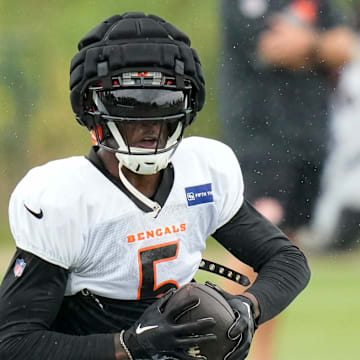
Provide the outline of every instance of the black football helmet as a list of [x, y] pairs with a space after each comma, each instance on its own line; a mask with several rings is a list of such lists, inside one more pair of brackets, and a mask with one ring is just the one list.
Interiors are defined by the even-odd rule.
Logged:
[[[136, 12], [131, 12], [120, 15], [116, 15], [106, 20], [89, 32], [78, 44], [79, 51], [72, 60], [70, 71], [71, 104], [79, 124], [87, 127], [91, 132], [95, 143], [108, 150], [114, 152], [119, 161], [119, 167], [124, 166], [139, 174], [153, 174], [166, 167], [183, 136], [184, 129], [194, 121], [197, 113], [203, 107], [205, 99], [205, 83], [199, 58], [186, 35], [174, 26], [157, 16]], [[133, 147], [127, 140], [126, 130], [128, 125], [140, 121], [148, 121], [157, 122], [166, 127], [168, 136], [165, 146], [159, 146], [159, 138], [155, 148]], [[113, 141], [106, 141], [109, 137]]]

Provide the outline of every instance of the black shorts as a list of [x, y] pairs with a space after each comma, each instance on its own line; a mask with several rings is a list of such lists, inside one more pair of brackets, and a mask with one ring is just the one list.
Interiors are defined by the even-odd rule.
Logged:
[[309, 161], [300, 158], [288, 157], [269, 157], [265, 159], [263, 154], [258, 156], [254, 155], [240, 160], [241, 166], [244, 178], [245, 188], [245, 198], [253, 203], [258, 199], [264, 197], [270, 197], [278, 200], [286, 211], [283, 219], [279, 226], [286, 231], [292, 231], [308, 223], [311, 218], [316, 201], [319, 195], [320, 177], [321, 167], [319, 162]]

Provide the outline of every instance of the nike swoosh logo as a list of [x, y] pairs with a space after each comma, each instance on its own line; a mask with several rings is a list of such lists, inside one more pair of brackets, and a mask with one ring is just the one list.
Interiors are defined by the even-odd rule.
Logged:
[[140, 334], [144, 332], [148, 331], [152, 329], [158, 328], [158, 325], [150, 326], [146, 326], [142, 327], [140, 323], [136, 329], [136, 334]]
[[34, 211], [30, 209], [24, 204], [24, 206], [26, 209], [28, 211], [34, 216], [39, 219], [43, 218], [43, 212], [41, 208], [40, 211], [41, 212], [34, 212]]

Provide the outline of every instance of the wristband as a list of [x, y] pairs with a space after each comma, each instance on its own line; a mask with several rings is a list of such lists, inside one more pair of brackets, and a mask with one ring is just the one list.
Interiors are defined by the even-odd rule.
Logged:
[[129, 359], [130, 360], [134, 360], [134, 359], [130, 351], [126, 345], [124, 341], [124, 332], [126, 331], [122, 330], [120, 333], [120, 343], [123, 348], [125, 351]]
[[258, 325], [258, 320], [260, 316], [260, 314], [257, 318], [256, 315], [255, 306], [253, 302], [249, 297], [242, 295], [238, 295], [238, 298], [242, 299], [240, 300], [242, 301], [248, 305], [249, 305], [250, 310], [254, 321], [255, 330], [257, 329]]
[[241, 301], [249, 305], [251, 311], [253, 316], [255, 315], [255, 309], [254, 304], [252, 300], [246, 296], [242, 295], [238, 295], [238, 298], [242, 300]]

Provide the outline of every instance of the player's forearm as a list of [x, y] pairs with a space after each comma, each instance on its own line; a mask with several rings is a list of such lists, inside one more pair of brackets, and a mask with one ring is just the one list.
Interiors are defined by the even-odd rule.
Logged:
[[305, 257], [301, 251], [294, 245], [283, 249], [262, 267], [256, 280], [252, 286], [247, 291], [257, 299], [259, 306], [260, 313], [259, 324], [269, 320], [284, 310], [308, 284], [310, 277], [310, 270]]
[[310, 271], [305, 257], [301, 250], [294, 245], [288, 237], [253, 208], [246, 200], [237, 214], [225, 225], [216, 232], [213, 236], [234, 255], [240, 260], [251, 266], [259, 275], [254, 283], [247, 291], [256, 298], [250, 298], [259, 309], [255, 312], [260, 312], [259, 324], [268, 320], [285, 309], [304, 288], [310, 279]]
[[[25, 359], [30, 360], [100, 360], [116, 360], [115, 354], [114, 334], [104, 334], [84, 336], [77, 336], [69, 335], [48, 331], [37, 331], [27, 334], [21, 334], [21, 330], [15, 327], [10, 331], [0, 333], [0, 359], [13, 360]], [[120, 357], [117, 359], [126, 359], [126, 357]]]

